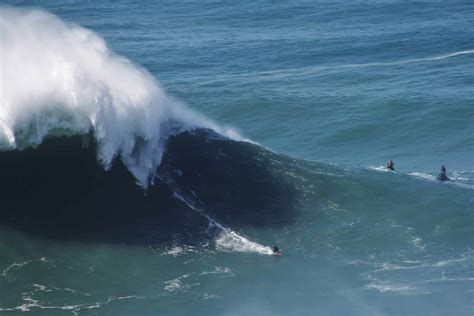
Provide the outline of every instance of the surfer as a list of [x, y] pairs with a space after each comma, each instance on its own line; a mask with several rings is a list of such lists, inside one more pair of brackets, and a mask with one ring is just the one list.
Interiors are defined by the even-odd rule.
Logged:
[[281, 254], [280, 250], [275, 244], [272, 248], [273, 253], [278, 255]]
[[388, 160], [387, 165], [387, 167], [386, 168], [392, 171], [395, 171], [394, 166], [394, 164], [392, 160]]
[[448, 176], [446, 174], [446, 169], [444, 165], [441, 165], [441, 169], [439, 174], [437, 178], [442, 181], [450, 180]]

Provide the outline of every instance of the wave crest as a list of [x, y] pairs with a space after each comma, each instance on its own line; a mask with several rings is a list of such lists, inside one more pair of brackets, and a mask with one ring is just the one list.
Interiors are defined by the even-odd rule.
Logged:
[[109, 50], [104, 40], [93, 32], [76, 25], [66, 23], [56, 16], [40, 10], [0, 7], [1, 62], [0, 95], [0, 150], [19, 149], [40, 144], [46, 136], [53, 134], [85, 134], [91, 131], [99, 144], [98, 159], [107, 170], [118, 155], [143, 187], [148, 187], [150, 177], [160, 162], [165, 140], [171, 135], [196, 127], [213, 127], [210, 122], [186, 109], [182, 104], [166, 95], [152, 75], [144, 69]]

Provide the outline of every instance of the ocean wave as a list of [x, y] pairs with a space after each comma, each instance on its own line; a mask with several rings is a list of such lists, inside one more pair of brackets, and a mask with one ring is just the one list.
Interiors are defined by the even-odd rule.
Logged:
[[0, 152], [0, 165], [4, 166], [0, 183], [0, 198], [3, 210], [0, 224], [51, 238], [84, 241], [120, 242], [145, 244], [162, 255], [179, 256], [205, 251], [247, 252], [266, 255], [273, 254], [270, 248], [243, 235], [234, 226], [263, 226], [291, 222], [294, 218], [294, 202], [297, 192], [292, 183], [286, 180], [285, 168], [274, 169], [277, 155], [251, 143], [232, 140], [211, 130], [201, 129], [169, 137], [162, 160], [147, 191], [139, 187], [122, 160], [115, 160], [109, 171], [105, 171], [95, 159], [97, 144], [93, 136], [51, 137], [45, 139], [37, 148]]
[[97, 34], [80, 26], [64, 22], [58, 17], [44, 11], [33, 9], [21, 9], [2, 6], [0, 12], [2, 59], [0, 101], [0, 150], [38, 146], [48, 135], [82, 135], [92, 132], [98, 144], [97, 158], [104, 168], [109, 169], [115, 157], [119, 156], [141, 185], [147, 187], [151, 177], [161, 160], [165, 142], [168, 137], [177, 133], [197, 127], [214, 127], [213, 123], [201, 116], [188, 110], [185, 106], [167, 95], [149, 72], [121, 56], [114, 54]]

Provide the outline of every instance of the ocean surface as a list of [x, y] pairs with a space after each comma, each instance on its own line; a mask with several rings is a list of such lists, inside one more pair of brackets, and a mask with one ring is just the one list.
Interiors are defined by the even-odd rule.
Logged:
[[[0, 315], [224, 315], [474, 315], [474, 1], [288, 1], [2, 1], [0, 11]], [[443, 163], [452, 181], [440, 182], [436, 177]], [[393, 159], [396, 172], [388, 172], [384, 165]], [[274, 243], [281, 249], [283, 256], [271, 255]]]

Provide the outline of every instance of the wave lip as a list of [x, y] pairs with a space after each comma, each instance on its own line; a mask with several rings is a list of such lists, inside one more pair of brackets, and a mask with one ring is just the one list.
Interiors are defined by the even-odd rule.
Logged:
[[2, 6], [0, 12], [0, 24], [2, 55], [0, 86], [0, 150], [15, 149], [39, 145], [49, 134], [71, 135], [93, 133], [99, 145], [97, 158], [104, 168], [109, 169], [114, 158], [119, 156], [141, 185], [147, 187], [151, 178], [162, 157], [164, 142], [171, 135], [197, 127], [212, 127], [212, 123], [187, 109], [179, 102], [169, 97], [150, 73], [125, 58], [110, 51], [103, 39], [93, 32], [74, 24], [66, 23], [52, 14], [37, 9], [24, 9]]

